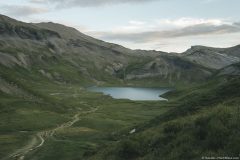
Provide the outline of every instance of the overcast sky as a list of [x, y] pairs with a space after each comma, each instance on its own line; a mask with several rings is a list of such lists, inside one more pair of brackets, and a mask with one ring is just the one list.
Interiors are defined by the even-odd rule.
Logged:
[[143, 49], [158, 50], [171, 52], [181, 52], [194, 45], [204, 45], [216, 47], [227, 47], [240, 44], [240, 0], [10, 0], [6, 1], [0, 0], [0, 9], [1, 13], [26, 22], [46, 22], [50, 21], [60, 23], [74, 27], [80, 31], [96, 38], [115, 43], [134, 49]]

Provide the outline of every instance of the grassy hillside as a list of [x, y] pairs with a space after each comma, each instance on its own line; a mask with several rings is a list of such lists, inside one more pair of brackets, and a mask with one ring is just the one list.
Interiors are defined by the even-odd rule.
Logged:
[[[177, 87], [178, 89], [165, 95], [170, 100], [167, 102], [135, 102], [127, 100], [115, 100], [109, 97], [100, 94], [87, 92], [83, 86], [88, 83], [82, 83], [83, 79], [72, 78], [67, 81], [57, 81], [43, 75], [38, 69], [10, 68], [1, 65], [0, 117], [1, 121], [0, 126], [0, 156], [4, 159], [13, 159], [14, 155], [20, 158], [23, 154], [25, 159], [38, 159], [42, 160], [59, 159], [107, 159], [112, 160], [117, 159], [157, 159], [160, 157], [167, 159], [199, 159], [203, 156], [237, 156], [239, 151], [239, 125], [240, 81], [240, 76], [219, 76], [216, 72], [216, 77], [203, 84], [198, 84], [193, 87], [189, 86]], [[143, 84], [146, 86], [156, 85], [158, 81], [148, 83], [147, 79], [143, 79], [136, 84]], [[73, 121], [77, 114], [77, 119], [72, 125], [68, 126], [65, 124]], [[39, 148], [34, 148], [40, 144], [42, 137], [45, 143]], [[137, 82], [127, 80], [126, 84]], [[66, 72], [70, 77], [74, 75], [70, 72]], [[130, 134], [133, 129], [136, 129], [136, 133]], [[29, 151], [29, 147], [34, 149]]]
[[195, 159], [197, 160], [203, 157], [239, 157], [240, 139], [239, 140], [240, 132], [240, 105], [239, 107], [240, 99], [240, 77], [220, 77], [210, 81], [203, 85], [187, 89], [188, 90], [176, 91], [166, 95], [171, 101], [167, 104], [162, 105], [172, 109], [143, 125], [136, 126], [136, 130], [137, 132], [131, 135], [118, 137], [114, 143], [97, 151], [98, 150], [92, 152], [96, 154], [87, 158], [94, 159], [124, 160], [129, 159], [144, 160], [159, 159], [159, 157], [163, 157], [163, 159], [169, 160], [180, 159], [178, 160]]
[[[73, 159], [80, 158], [93, 149], [95, 149], [104, 144], [112, 143], [114, 135], [123, 130], [131, 130], [133, 126], [149, 120], [158, 115], [162, 114], [168, 110], [166, 107], [159, 107], [158, 102], [135, 102], [127, 100], [115, 100], [110, 97], [100, 94], [87, 92], [84, 87], [89, 81], [83, 82], [84, 79], [74, 79], [74, 74], [71, 72], [66, 72], [65, 77], [70, 79], [68, 81], [63, 77], [65, 81], [58, 81], [45, 76], [37, 70], [37, 65], [30, 70], [19, 67], [12, 68], [1, 66], [0, 101], [0, 149], [0, 157], [4, 159], [9, 159], [20, 158], [23, 156], [27, 159]], [[72, 121], [77, 114], [77, 121], [70, 126], [66, 126], [65, 124]], [[45, 144], [38, 149], [36, 147], [41, 144], [42, 137]], [[51, 71], [50, 67], [54, 67], [54, 63], [45, 70]], [[59, 64], [55, 70], [59, 69]], [[65, 70], [67, 67], [63, 67]]]
[[[140, 160], [158, 159], [162, 157], [166, 159], [198, 159], [202, 156], [236, 156], [239, 151], [239, 112], [240, 92], [239, 64], [231, 64], [237, 62], [238, 46], [228, 49], [217, 49], [211, 48], [212, 55], [221, 57], [220, 61], [215, 58], [218, 63], [227, 60], [226, 67], [219, 70], [194, 62], [199, 58], [198, 54], [202, 47], [197, 47], [190, 60], [181, 55], [154, 51], [147, 51], [131, 50], [118, 45], [104, 42], [85, 35], [72, 28], [53, 23], [30, 24], [17, 21], [5, 16], [0, 15], [0, 159], [7, 160], [15, 159], [20, 160], [74, 160], [78, 159], [117, 160], [135, 159]], [[86, 88], [94, 85], [108, 86], [173, 87], [175, 91], [165, 94], [169, 102], [117, 100], [102, 94], [88, 92]], [[205, 63], [204, 58], [209, 57], [208, 53], [209, 49], [204, 49], [204, 54], [200, 54], [200, 60]], [[219, 55], [218, 51], [231, 56]]]

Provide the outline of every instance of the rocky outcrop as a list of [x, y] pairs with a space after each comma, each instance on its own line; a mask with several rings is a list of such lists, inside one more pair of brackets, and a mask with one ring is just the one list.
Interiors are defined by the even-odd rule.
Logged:
[[18, 53], [15, 55], [11, 55], [7, 53], [1, 53], [0, 51], [0, 64], [6, 67], [10, 67], [10, 68], [17, 65], [18, 66], [26, 68], [28, 68], [28, 67], [30, 63], [29, 57], [26, 55], [22, 53]]
[[232, 64], [239, 62], [240, 62], [240, 58], [236, 56], [236, 54], [237, 52], [233, 54], [230, 53], [230, 51], [229, 49], [226, 53], [224, 49], [211, 48], [209, 47], [199, 46], [195, 46], [193, 47], [182, 54], [183, 57], [188, 60], [192, 62], [208, 68], [215, 69], [220, 69]]
[[169, 82], [186, 81], [195, 81], [204, 79], [212, 75], [211, 71], [205, 68], [201, 67], [178, 56], [164, 55], [165, 56], [160, 56], [152, 61], [149, 62], [142, 66], [137, 69], [130, 71], [127, 72], [126, 79], [137, 79], [146, 78], [157, 77], [160, 79], [165, 80]]
[[11, 67], [15, 65], [21, 65], [21, 62], [15, 57], [11, 55], [5, 53], [1, 53], [0, 51], [0, 64], [7, 67]]

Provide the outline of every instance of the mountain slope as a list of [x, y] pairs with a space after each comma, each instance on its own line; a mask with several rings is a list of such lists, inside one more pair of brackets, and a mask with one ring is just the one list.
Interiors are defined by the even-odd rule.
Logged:
[[[226, 49], [207, 49], [203, 46], [204, 54], [200, 58], [194, 53], [190, 55], [138, 50], [131, 50], [118, 45], [104, 42], [87, 36], [72, 28], [53, 23], [30, 24], [18, 21], [2, 15], [0, 20], [0, 159], [48, 160], [56, 159], [60, 160], [79, 159], [157, 159], [161, 156], [171, 159], [194, 159], [202, 153], [208, 155], [208, 151], [214, 154], [221, 153], [236, 153], [235, 149], [239, 148], [239, 142], [236, 124], [238, 124], [236, 104], [239, 104], [239, 65], [235, 63], [238, 56], [238, 46]], [[124, 86], [129, 85], [145, 87], [155, 86], [160, 87], [176, 87], [176, 91], [168, 94], [169, 102], [138, 102], [127, 100], [115, 100], [110, 97], [97, 93], [89, 93], [85, 87], [93, 85], [107, 85]], [[199, 140], [199, 134], [213, 127], [207, 136], [203, 133], [203, 139]], [[191, 149], [195, 151], [193, 155], [185, 153]], [[128, 135], [136, 127], [136, 134]], [[215, 140], [213, 135], [220, 133]], [[199, 144], [193, 148], [191, 144]], [[198, 86], [189, 88], [193, 84]], [[210, 150], [203, 150], [208, 146]], [[211, 65], [215, 61], [217, 65]], [[232, 121], [228, 122], [228, 116]], [[206, 58], [208, 63], [203, 62]], [[184, 146], [183, 141], [188, 143]], [[179, 88], [186, 88], [180, 91]], [[215, 123], [219, 124], [214, 128]], [[214, 143], [213, 147], [210, 142]]]
[[199, 65], [213, 69], [220, 69], [232, 64], [236, 63], [240, 61], [239, 54], [240, 53], [239, 46], [234, 47], [226, 49], [215, 48], [200, 46], [195, 46], [183, 53], [183, 57], [187, 59], [192, 62], [199, 64]]
[[[29, 71], [36, 70], [44, 76], [51, 80], [65, 82], [75, 82], [78, 80], [85, 79], [82, 84], [86, 82], [101, 84], [105, 81], [118, 83], [124, 80], [122, 77], [123, 70], [128, 69], [126, 79], [138, 79], [142, 77], [147, 78], [158, 77], [167, 83], [169, 82], [174, 83], [174, 77], [178, 77], [177, 81], [181, 80], [189, 82], [196, 80], [184, 75], [184, 73], [188, 74], [186, 68], [179, 66], [180, 62], [184, 66], [193, 66], [189, 72], [195, 71], [198, 73], [201, 80], [210, 76], [211, 74], [207, 68], [199, 67], [191, 62], [185, 60], [174, 54], [169, 54], [162, 52], [143, 51], [137, 50], [131, 50], [118, 45], [108, 43], [95, 39], [83, 34], [72, 28], [53, 23], [28, 24], [14, 20], [5, 16], [1, 16], [0, 23], [2, 27], [1, 32], [0, 43], [1, 47], [0, 52], [1, 59], [0, 63], [4, 66], [8, 67], [19, 66], [29, 70]], [[155, 66], [157, 69], [148, 68], [151, 63], [153, 64], [162, 63]], [[130, 68], [136, 64], [143, 64], [137, 69]], [[146, 70], [149, 74], [141, 75], [142, 70]], [[75, 77], [69, 80], [69, 76]], [[164, 63], [158, 61], [163, 59]], [[65, 73], [69, 70], [68, 74]]]
[[240, 53], [239, 55], [240, 51], [240, 45], [238, 45], [236, 46], [224, 49], [223, 48], [221, 52], [226, 54], [229, 55], [236, 57], [240, 57]]
[[165, 81], [169, 83], [169, 84], [177, 82], [187, 82], [185, 83], [198, 82], [204, 80], [211, 76], [213, 72], [213, 70], [203, 67], [188, 61], [180, 56], [178, 55], [170, 55], [164, 54], [159, 56], [158, 56], [153, 60], [150, 61], [146, 63], [141, 66], [132, 64], [126, 68], [126, 79], [132, 79], [157, 78], [159, 82], [161, 81]]
[[240, 63], [235, 63], [237, 64], [233, 64], [224, 68], [220, 70], [219, 70], [217, 74], [220, 76], [225, 75], [234, 75], [232, 76], [236, 75], [234, 76], [240, 75]]
[[90, 154], [86, 154], [85, 159], [95, 160], [99, 159], [112, 160], [158, 160], [160, 157], [166, 160], [187, 160], [185, 159], [197, 160], [203, 157], [239, 157], [240, 138], [239, 140], [240, 119], [239, 115], [240, 109], [238, 105], [240, 101], [239, 97], [240, 95], [240, 81], [239, 76], [222, 76], [220, 77], [216, 77], [207, 83], [180, 91], [176, 91], [172, 93], [167, 93], [167, 98], [170, 99], [169, 104], [164, 104], [171, 108], [170, 110], [163, 115], [157, 117], [145, 124], [134, 126], [135, 132], [131, 134], [127, 131], [123, 131], [116, 136], [113, 144], [91, 151]]
[[[193, 47], [182, 54], [167, 53], [155, 51], [131, 50], [118, 45], [104, 42], [85, 35], [73, 28], [59, 24], [51, 23], [40, 23], [36, 24], [30, 23], [24, 23], [2, 15], [0, 17], [0, 62], [2, 75], [8, 77], [7, 73], [10, 73], [12, 69], [17, 75], [16, 68], [20, 67], [25, 76], [29, 74], [36, 79], [40, 80], [45, 79], [54, 83], [74, 83], [84, 85], [123, 84], [127, 85], [138, 84], [144, 84], [146, 80], [150, 86], [168, 85], [183, 84], [199, 82], [208, 79], [213, 75], [218, 72], [217, 70], [239, 62], [239, 46], [223, 49], [199, 46]], [[27, 78], [23, 76], [22, 79]]]

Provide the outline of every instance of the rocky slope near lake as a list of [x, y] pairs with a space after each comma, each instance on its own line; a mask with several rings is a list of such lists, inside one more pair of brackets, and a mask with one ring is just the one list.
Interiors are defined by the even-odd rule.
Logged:
[[46, 78], [51, 81], [58, 83], [80, 83], [84, 85], [89, 84], [120, 83], [130, 80], [135, 80], [156, 79], [166, 83], [187, 82], [187, 83], [201, 81], [208, 78], [218, 70], [240, 61], [239, 54], [239, 46], [225, 49], [221, 49], [199, 46], [193, 47], [182, 54], [168, 53], [157, 51], [131, 50], [116, 44], [108, 43], [91, 37], [84, 34], [73, 28], [51, 22], [45, 23], [26, 23], [15, 20], [1, 14], [0, 19], [0, 68], [11, 70], [16, 70], [13, 68], [22, 68], [33, 75]]

